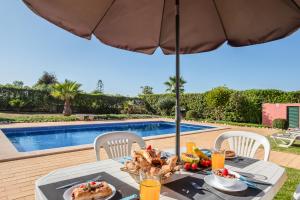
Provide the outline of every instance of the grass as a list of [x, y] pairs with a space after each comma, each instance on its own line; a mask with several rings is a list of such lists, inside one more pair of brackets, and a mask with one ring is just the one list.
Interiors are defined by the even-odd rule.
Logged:
[[284, 152], [296, 154], [300, 155], [300, 142], [299, 140], [294, 143], [293, 145], [288, 148], [280, 147], [278, 147], [272, 138], [268, 137], [269, 140], [271, 145], [271, 149], [274, 151]]
[[[13, 113], [0, 113], [0, 123], [24, 123], [45, 122], [60, 122], [75, 121], [79, 120], [79, 117], [75, 115], [69, 116], [64, 116], [61, 114], [48, 114], [28, 113], [21, 113], [17, 114]], [[116, 120], [133, 119], [154, 118], [158, 116], [150, 115], [130, 114], [100, 114], [102, 115], [97, 115], [95, 116], [95, 120]]]
[[261, 124], [249, 123], [235, 122], [220, 120], [204, 119], [188, 119], [186, 120], [191, 120], [200, 122], [205, 123], [212, 123], [228, 125], [244, 127], [248, 127], [261, 128], [266, 128], [268, 127]]
[[274, 200], [293, 199], [292, 197], [294, 192], [295, 192], [297, 186], [300, 182], [300, 170], [290, 168], [286, 168], [287, 175], [287, 179], [286, 181], [282, 187], [276, 195], [274, 199]]

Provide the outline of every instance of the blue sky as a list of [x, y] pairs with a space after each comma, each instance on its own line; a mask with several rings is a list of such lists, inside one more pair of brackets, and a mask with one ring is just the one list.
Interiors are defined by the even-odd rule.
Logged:
[[[82, 84], [82, 89], [89, 91], [95, 89], [97, 80], [101, 79], [104, 83], [104, 92], [112, 94], [120, 94], [134, 96], [140, 92], [140, 86], [151, 85], [156, 93], [162, 93], [166, 90], [163, 82], [175, 73], [174, 63], [174, 56], [164, 56], [159, 49], [153, 56], [129, 52], [113, 48], [100, 43], [97, 39], [87, 40], [77, 37], [47, 22], [34, 14], [20, 1], [5, 1], [0, 8], [0, 85], [17, 80], [23, 80], [26, 85], [33, 85], [43, 71], [54, 72], [61, 81], [66, 78], [77, 81]], [[187, 92], [202, 92], [221, 85], [226, 85], [231, 88], [244, 90], [254, 88], [272, 88], [284, 90], [300, 90], [300, 65], [299, 61], [300, 43], [300, 30], [288, 38], [282, 40], [260, 45], [238, 48], [234, 48], [224, 45], [214, 52], [182, 56], [182, 75], [187, 82], [185, 88]]]

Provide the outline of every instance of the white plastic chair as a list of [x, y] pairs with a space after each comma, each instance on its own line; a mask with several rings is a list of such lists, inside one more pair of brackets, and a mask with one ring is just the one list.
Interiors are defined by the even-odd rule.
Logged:
[[269, 160], [270, 150], [270, 144], [267, 138], [261, 135], [255, 133], [244, 131], [230, 131], [224, 133], [217, 138], [214, 145], [215, 149], [220, 149], [222, 144], [225, 140], [228, 140], [230, 149], [235, 151], [235, 152], [238, 156], [242, 156], [252, 158], [254, 157], [257, 150], [261, 144], [264, 148], [264, 161], [268, 161]]
[[139, 136], [130, 132], [121, 131], [117, 132], [109, 132], [98, 136], [94, 141], [94, 149], [96, 153], [96, 157], [97, 161], [100, 161], [100, 147], [104, 148], [107, 154], [110, 159], [123, 157], [125, 156], [129, 156], [131, 153], [132, 144], [135, 142], [142, 148], [146, 147], [145, 146], [145, 143], [143, 139]]

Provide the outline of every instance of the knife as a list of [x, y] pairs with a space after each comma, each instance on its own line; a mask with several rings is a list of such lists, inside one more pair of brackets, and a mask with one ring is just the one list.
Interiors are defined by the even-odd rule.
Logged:
[[77, 182], [73, 182], [62, 186], [55, 188], [58, 189], [62, 189], [66, 188], [71, 187], [79, 183], [81, 181], [75, 181]]

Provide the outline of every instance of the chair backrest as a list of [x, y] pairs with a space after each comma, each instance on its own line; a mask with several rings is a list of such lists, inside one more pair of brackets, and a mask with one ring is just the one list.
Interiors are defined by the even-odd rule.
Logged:
[[100, 147], [104, 148], [107, 154], [110, 159], [122, 157], [126, 156], [130, 156], [131, 152], [132, 145], [135, 141], [141, 148], [145, 147], [145, 143], [143, 139], [139, 136], [131, 132], [120, 131], [118, 132], [110, 132], [100, 135], [95, 139], [94, 144], [94, 149], [96, 153], [96, 157], [99, 162], [100, 158]]
[[262, 145], [264, 148], [264, 160], [267, 161], [269, 160], [270, 148], [270, 144], [267, 138], [261, 135], [255, 133], [244, 131], [230, 131], [224, 133], [217, 138], [214, 145], [215, 149], [220, 149], [222, 144], [225, 140], [228, 140], [229, 146], [231, 150], [234, 150], [237, 155], [247, 157], [253, 158], [259, 146]]

